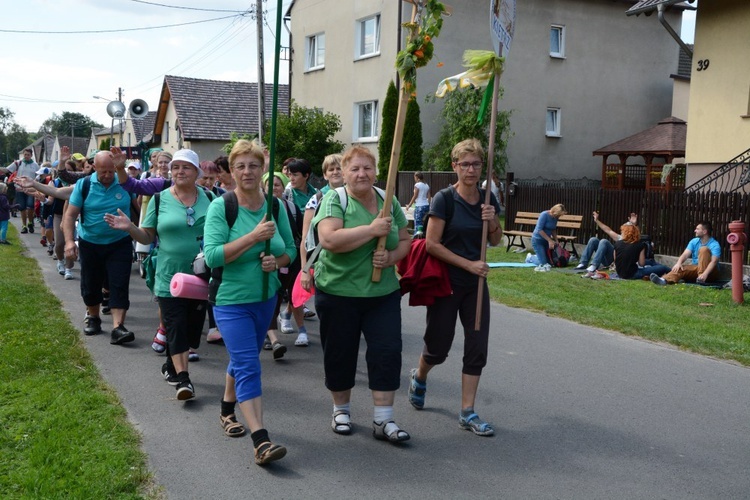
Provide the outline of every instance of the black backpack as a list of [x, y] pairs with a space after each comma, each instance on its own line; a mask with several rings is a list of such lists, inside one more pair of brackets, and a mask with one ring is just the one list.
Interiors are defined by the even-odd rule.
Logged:
[[[447, 227], [452, 219], [454, 212], [454, 207], [455, 201], [453, 197], [453, 191], [455, 188], [451, 185], [439, 191], [438, 194], [442, 194], [445, 202], [445, 226]], [[428, 222], [431, 216], [428, 211], [423, 220], [423, 229], [422, 234], [415, 237], [415, 239], [424, 239], [426, 236]], [[483, 203], [486, 195], [484, 189], [479, 188], [481, 204]]]

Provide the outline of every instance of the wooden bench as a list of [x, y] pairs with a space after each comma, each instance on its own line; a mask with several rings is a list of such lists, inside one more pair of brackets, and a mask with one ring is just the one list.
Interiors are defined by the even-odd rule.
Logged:
[[[508, 239], [508, 243], [506, 253], [512, 247], [517, 247], [523, 249], [527, 248], [523, 240], [524, 237], [531, 238], [535, 227], [541, 213], [529, 212], [517, 212], [514, 222], [514, 226], [516, 229], [503, 231]], [[580, 257], [575, 247], [574, 243], [577, 238], [576, 233], [581, 227], [583, 216], [566, 214], [560, 217], [557, 226], [557, 237], [564, 249], [570, 243], [570, 249], [571, 253], [580, 259]], [[561, 230], [567, 230], [562, 234]]]

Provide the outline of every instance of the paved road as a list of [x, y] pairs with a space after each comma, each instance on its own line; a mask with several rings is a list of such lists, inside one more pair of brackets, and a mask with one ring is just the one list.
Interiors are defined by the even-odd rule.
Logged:
[[[452, 357], [430, 375], [425, 411], [412, 410], [405, 397], [406, 375], [419, 356], [425, 309], [403, 306], [404, 332], [403, 387], [396, 400], [396, 420], [413, 435], [411, 441], [400, 447], [371, 438], [371, 412], [362, 357], [353, 398], [354, 435], [338, 437], [330, 429], [331, 401], [322, 383], [322, 359], [315, 321], [309, 322], [313, 342], [308, 349], [292, 347], [281, 363], [263, 353], [264, 419], [273, 439], [289, 447], [287, 458], [264, 469], [253, 464], [250, 436], [237, 439], [225, 437], [217, 420], [227, 357], [223, 347], [205, 344], [200, 348], [201, 361], [190, 365], [198, 399], [187, 403], [176, 401], [174, 389], [161, 380], [159, 370], [164, 358], [150, 350], [156, 308], [134, 268], [128, 327], [136, 332], [136, 342], [126, 346], [110, 346], [108, 336], [82, 337], [104, 378], [118, 392], [133, 424], [142, 435], [151, 470], [169, 498], [246, 498], [257, 495], [273, 498], [462, 498], [504, 498], [623, 499], [750, 498], [750, 369], [543, 315], [493, 304], [490, 364], [484, 372], [476, 409], [496, 426], [497, 436], [483, 439], [458, 428], [461, 345], [458, 341]], [[78, 270], [74, 281], [64, 281], [34, 235], [21, 235], [40, 265], [50, 289], [60, 298], [75, 325], [80, 327], [84, 312], [79, 296]], [[295, 336], [283, 336], [290, 346]]]

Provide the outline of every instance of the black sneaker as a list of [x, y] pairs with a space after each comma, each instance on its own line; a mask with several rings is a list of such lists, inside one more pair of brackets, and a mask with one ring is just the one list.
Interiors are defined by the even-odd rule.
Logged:
[[22, 234], [27, 234], [28, 232], [27, 226], [26, 228], [25, 226], [23, 227], [22, 228], [20, 232]]
[[114, 345], [121, 345], [121, 344], [134, 341], [135, 337], [133, 332], [128, 330], [122, 323], [112, 330], [110, 343]]
[[165, 363], [162, 365], [161, 372], [162, 375], [169, 385], [173, 386], [177, 386], [180, 382], [175, 371], [174, 372], [174, 367], [169, 366]]
[[195, 398], [195, 391], [193, 386], [188, 376], [187, 372], [181, 372], [177, 377], [181, 380], [176, 387], [177, 395], [177, 400], [184, 401]]
[[34, 226], [33, 222], [28, 225], [28, 231], [33, 234], [35, 232], [34, 227]]
[[90, 336], [98, 334], [102, 332], [101, 325], [101, 319], [98, 317], [86, 315], [84, 322], [84, 327], [83, 331], [85, 335]]

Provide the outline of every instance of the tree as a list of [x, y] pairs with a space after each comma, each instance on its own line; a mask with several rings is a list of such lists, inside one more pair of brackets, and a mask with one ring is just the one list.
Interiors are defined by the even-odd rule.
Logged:
[[[440, 119], [443, 124], [438, 141], [426, 153], [426, 160], [430, 168], [434, 170], [445, 171], [451, 170], [451, 161], [450, 154], [452, 149], [458, 142], [470, 138], [478, 138], [486, 151], [488, 149], [491, 106], [487, 106], [482, 126], [477, 123], [477, 116], [482, 100], [484, 89], [471, 88], [463, 90], [458, 90], [451, 92], [447, 95]], [[507, 163], [507, 144], [511, 135], [509, 111], [498, 111], [495, 137], [495, 146], [493, 166], [496, 173], [502, 177]], [[502, 87], [499, 91], [502, 97]]]
[[[277, 119], [275, 147], [275, 161], [277, 169], [287, 157], [305, 158], [312, 167], [313, 171], [317, 176], [322, 175], [322, 164], [324, 157], [330, 154], [340, 153], [344, 148], [344, 144], [332, 138], [342, 128], [340, 118], [336, 114], [325, 112], [319, 108], [307, 108], [292, 102], [289, 115], [280, 114]], [[265, 127], [264, 144], [270, 144], [270, 123]]]
[[388, 86], [382, 109], [381, 126], [378, 145], [378, 163], [377, 167], [379, 179], [384, 180], [387, 178], [390, 161], [393, 140], [396, 124], [399, 98], [397, 89], [392, 79]]
[[99, 124], [89, 117], [80, 113], [64, 111], [61, 116], [55, 113], [43, 123], [39, 130], [39, 134], [45, 134], [65, 136], [86, 137], [90, 137], [93, 128], [103, 128], [103, 125]]
[[423, 166], [423, 142], [422, 127], [420, 119], [420, 109], [418, 104], [416, 98], [411, 98], [408, 102], [401, 148], [399, 160], [399, 171], [411, 171], [422, 170]]
[[0, 107], [0, 166], [5, 167], [17, 158], [20, 151], [31, 143], [30, 135], [18, 124], [14, 120], [14, 114], [10, 109]]
[[110, 150], [110, 145], [111, 139], [109, 138], [108, 138], [100, 140], [99, 149], [101, 151], [106, 151]]

